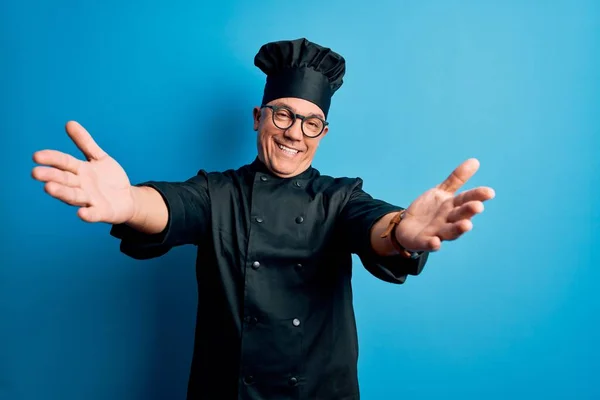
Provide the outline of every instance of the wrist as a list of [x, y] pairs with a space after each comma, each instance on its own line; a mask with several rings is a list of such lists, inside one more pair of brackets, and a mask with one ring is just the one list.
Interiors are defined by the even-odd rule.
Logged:
[[402, 237], [405, 236], [402, 231], [405, 226], [402, 223], [404, 220], [406, 210], [400, 210], [391, 220], [387, 230], [380, 236], [383, 238], [389, 236], [391, 242], [397, 253], [405, 258], [414, 259], [418, 258], [422, 253], [422, 252], [413, 251], [407, 248], [402, 242]]
[[393, 238], [397, 244], [402, 250], [410, 253], [415, 252], [415, 251], [409, 248], [405, 245], [405, 240], [406, 234], [405, 236], [403, 230], [405, 226], [404, 222], [403, 224], [404, 219], [403, 217], [399, 223], [398, 223], [393, 231], [393, 234], [394, 238]]
[[142, 196], [143, 198], [143, 192], [146, 188], [139, 186], [133, 186], [133, 185], [129, 188], [131, 200], [131, 207], [130, 216], [125, 223], [131, 226], [139, 227], [143, 225], [146, 218], [142, 213], [143, 209], [142, 205], [143, 203]]
[[126, 224], [137, 230], [149, 234], [157, 234], [164, 231], [169, 221], [169, 210], [166, 201], [158, 190], [150, 186], [131, 186], [130, 191], [131, 199], [130, 218]]

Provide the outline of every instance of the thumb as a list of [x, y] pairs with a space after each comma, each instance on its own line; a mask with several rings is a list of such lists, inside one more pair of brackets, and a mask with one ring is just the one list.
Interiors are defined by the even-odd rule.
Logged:
[[452, 172], [442, 183], [437, 186], [438, 188], [447, 192], [454, 193], [459, 189], [476, 173], [479, 168], [480, 164], [478, 160], [474, 158], [471, 158], [465, 161], [452, 171]]
[[74, 121], [69, 121], [66, 125], [66, 132], [75, 144], [88, 160], [98, 160], [107, 155], [98, 145], [86, 129], [78, 123]]

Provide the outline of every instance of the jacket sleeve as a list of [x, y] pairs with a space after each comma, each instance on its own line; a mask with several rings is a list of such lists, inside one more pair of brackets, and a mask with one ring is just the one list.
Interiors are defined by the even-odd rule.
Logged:
[[353, 189], [347, 202], [342, 209], [340, 216], [341, 233], [344, 241], [352, 253], [357, 255], [366, 269], [374, 276], [386, 282], [401, 284], [405, 282], [408, 275], [420, 275], [427, 261], [429, 253], [425, 252], [418, 258], [414, 260], [405, 258], [399, 255], [389, 256], [381, 256], [375, 253], [371, 245], [371, 229], [376, 222], [388, 213], [401, 211], [403, 208], [372, 197], [362, 189], [362, 180], [358, 179], [358, 183]]
[[110, 234], [120, 240], [120, 250], [125, 254], [136, 259], [148, 259], [165, 255], [172, 247], [188, 244], [198, 244], [210, 230], [210, 200], [208, 191], [206, 175], [201, 171], [198, 175], [183, 182], [173, 182], [151, 181], [138, 184], [137, 186], [145, 186], [153, 188], [158, 191], [165, 201], [169, 215], [167, 225], [161, 233], [155, 234], [146, 234], [138, 231], [125, 224], [118, 224], [111, 227]]

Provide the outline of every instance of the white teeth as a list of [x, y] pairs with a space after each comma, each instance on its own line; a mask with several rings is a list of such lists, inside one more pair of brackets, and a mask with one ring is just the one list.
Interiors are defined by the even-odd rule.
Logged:
[[278, 144], [278, 147], [283, 151], [287, 153], [287, 154], [294, 155], [298, 153], [298, 150], [295, 150], [282, 145]]

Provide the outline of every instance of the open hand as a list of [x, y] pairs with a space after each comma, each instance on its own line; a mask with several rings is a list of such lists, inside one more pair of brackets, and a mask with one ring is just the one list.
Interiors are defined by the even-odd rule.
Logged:
[[70, 205], [79, 207], [77, 214], [83, 221], [90, 222], [123, 223], [131, 219], [134, 213], [134, 202], [130, 182], [125, 172], [120, 165], [100, 148], [88, 132], [78, 123], [72, 121], [66, 124], [66, 131], [75, 144], [82, 152], [87, 160], [83, 161], [68, 154], [53, 150], [44, 150], [34, 153], [33, 159], [36, 163], [46, 165], [34, 167], [32, 171], [33, 178], [42, 182], [46, 182], [44, 188], [48, 194]]
[[473, 227], [471, 218], [484, 211], [483, 202], [492, 199], [495, 195], [494, 189], [487, 187], [479, 187], [457, 194], [456, 193], [476, 172], [479, 168], [479, 161], [475, 159], [469, 159], [456, 168], [442, 183], [424, 193], [415, 200], [406, 210], [405, 216], [399, 225], [396, 234], [398, 241], [406, 248], [413, 251], [436, 251], [440, 249], [442, 241], [448, 241], [455, 240]]

